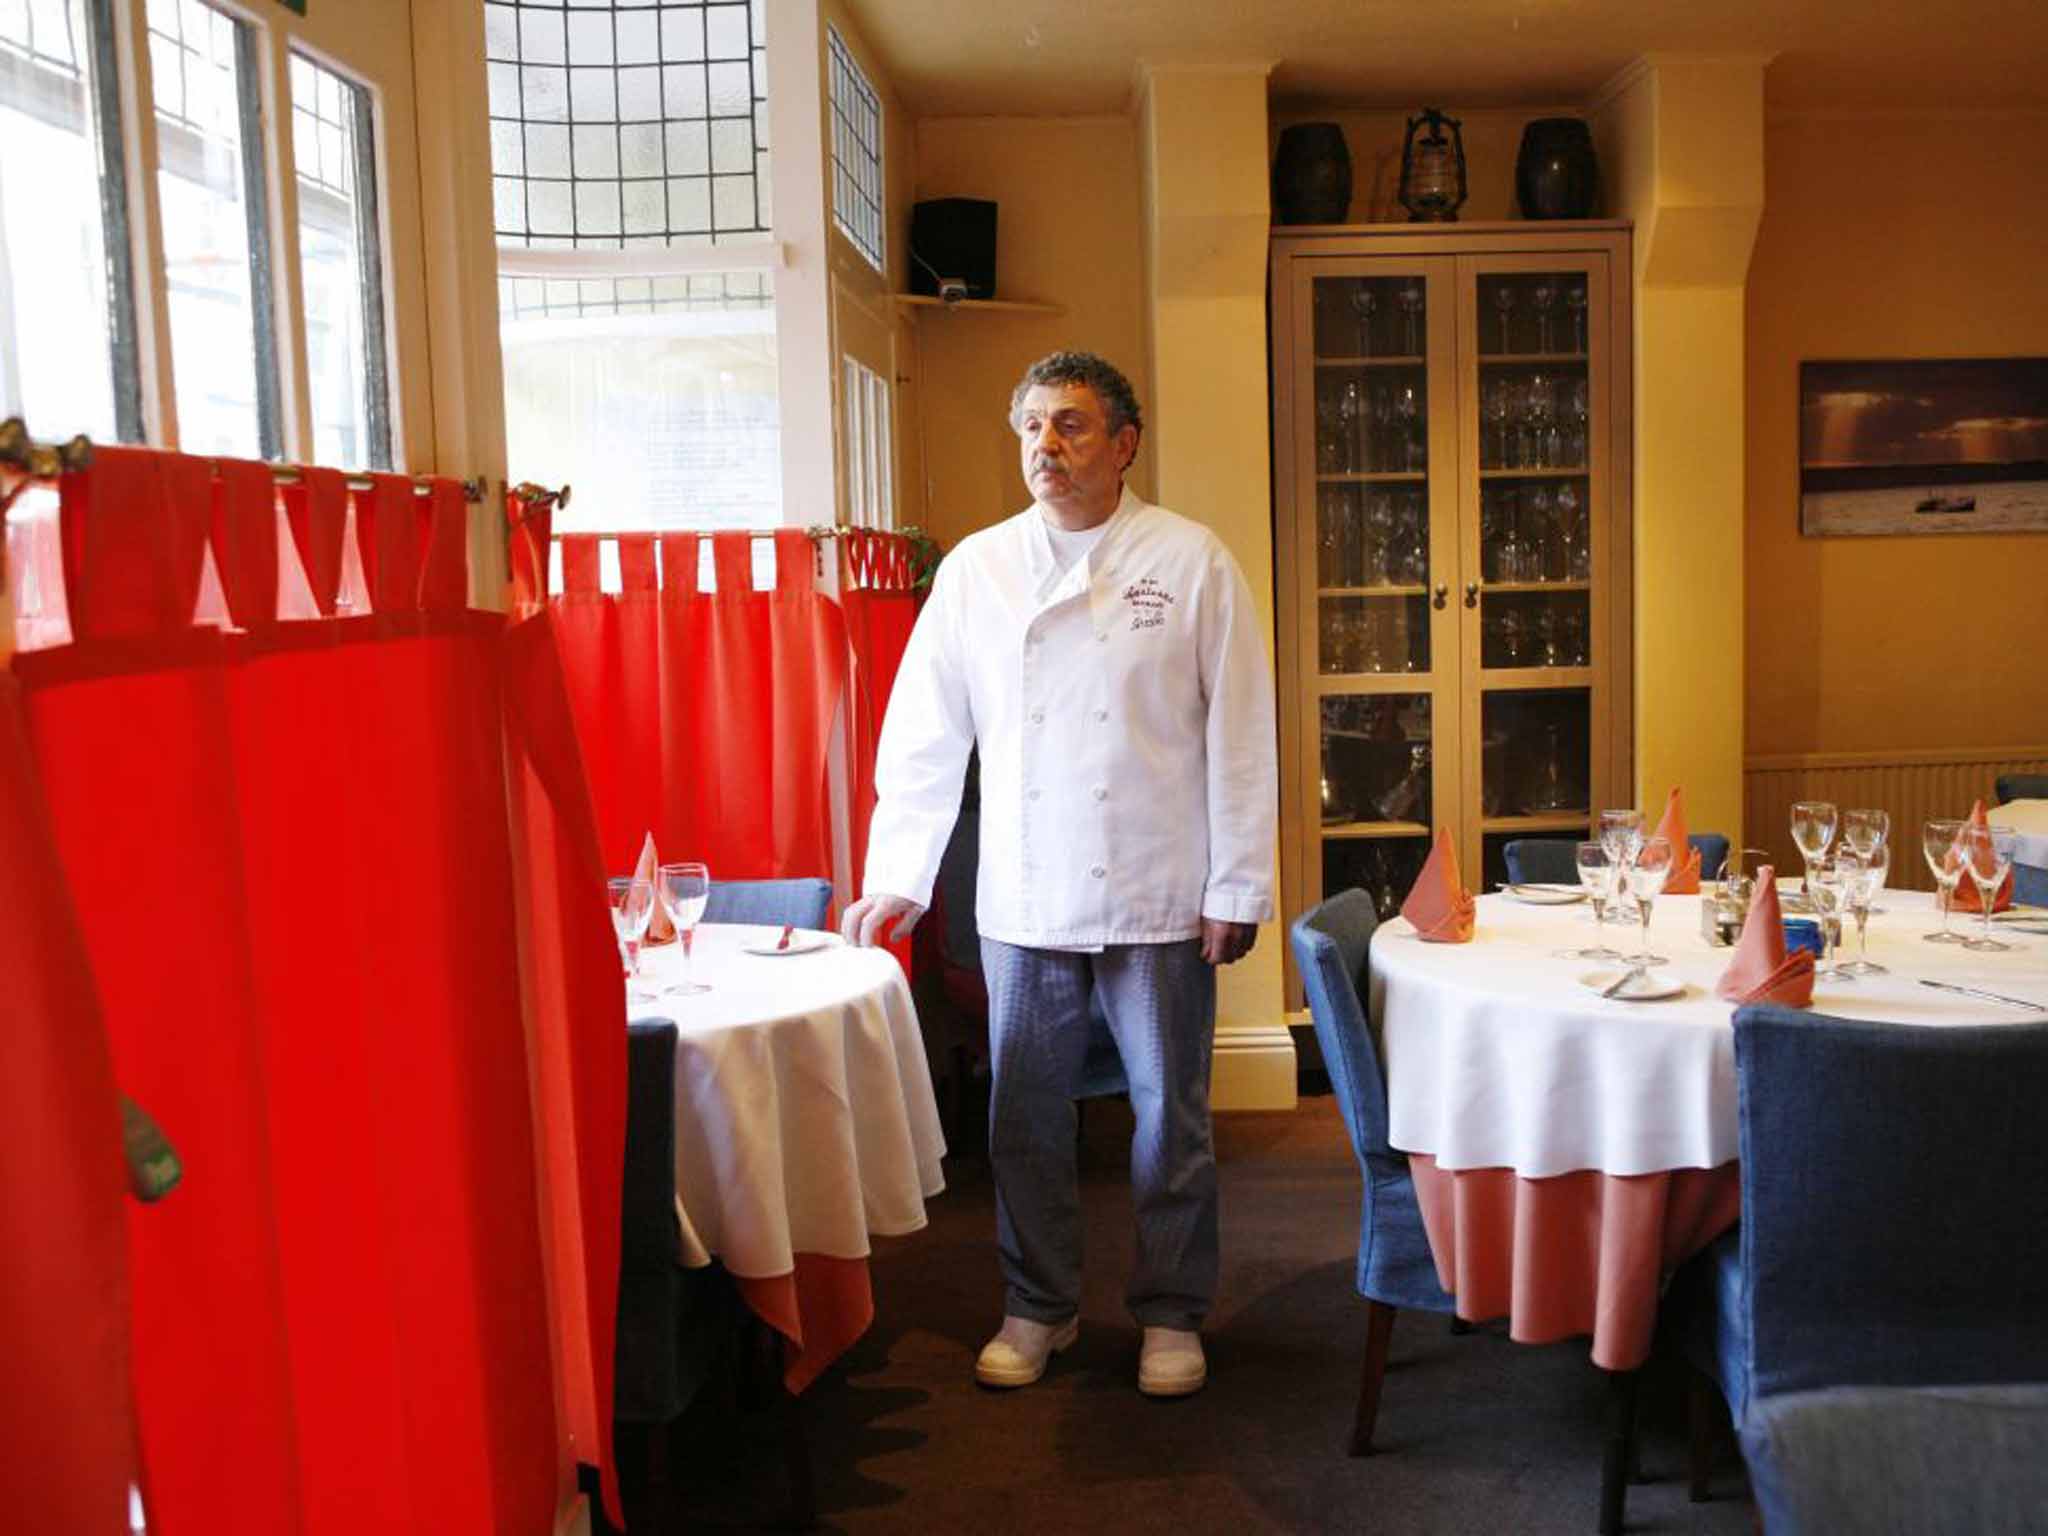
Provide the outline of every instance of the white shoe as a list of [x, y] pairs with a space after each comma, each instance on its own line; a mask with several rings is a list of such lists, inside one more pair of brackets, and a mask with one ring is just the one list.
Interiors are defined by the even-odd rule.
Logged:
[[1050, 1356], [1072, 1345], [1078, 1337], [1078, 1317], [1074, 1317], [1061, 1324], [1047, 1324], [1016, 1316], [1006, 1316], [999, 1332], [981, 1350], [974, 1369], [977, 1381], [989, 1387], [1014, 1388], [1030, 1385], [1042, 1378]]
[[1206, 1362], [1199, 1333], [1193, 1331], [1145, 1327], [1139, 1363], [1138, 1387], [1142, 1394], [1155, 1397], [1174, 1397], [1188, 1395], [1200, 1390], [1206, 1381]]

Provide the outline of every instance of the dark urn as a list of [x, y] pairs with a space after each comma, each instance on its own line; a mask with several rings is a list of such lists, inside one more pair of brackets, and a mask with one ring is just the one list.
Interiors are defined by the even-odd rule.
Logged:
[[1589, 127], [1578, 118], [1545, 118], [1530, 121], [1524, 129], [1516, 165], [1517, 193], [1523, 217], [1532, 220], [1574, 219], [1591, 217], [1597, 194], [1597, 163]]
[[1351, 201], [1352, 173], [1350, 158], [1340, 125], [1331, 121], [1290, 124], [1281, 131], [1273, 168], [1273, 205], [1275, 222], [1284, 225], [1307, 224], [1336, 224], [1345, 222]]

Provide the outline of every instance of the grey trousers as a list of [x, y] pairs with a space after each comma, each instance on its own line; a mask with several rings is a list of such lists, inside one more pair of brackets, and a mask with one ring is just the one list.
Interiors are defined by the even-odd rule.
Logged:
[[1056, 1324], [1074, 1315], [1080, 1304], [1082, 1232], [1076, 1177], [1076, 1108], [1090, 1036], [1090, 999], [1099, 998], [1128, 1081], [1135, 1126], [1131, 1151], [1131, 1179], [1137, 1227], [1136, 1261], [1127, 1290], [1127, 1306], [1142, 1326], [1197, 1329], [1213, 1300], [1219, 1267], [1217, 1184], [1208, 1101], [1215, 1006], [1215, 970], [1201, 959], [1199, 941], [1113, 946], [1096, 955], [1026, 948], [984, 939], [981, 948], [990, 1003], [991, 1095], [989, 1147], [997, 1199], [998, 1235], [1008, 1314]]

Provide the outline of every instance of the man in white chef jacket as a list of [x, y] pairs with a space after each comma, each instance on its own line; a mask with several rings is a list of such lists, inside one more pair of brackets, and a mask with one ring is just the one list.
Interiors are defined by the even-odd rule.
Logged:
[[1127, 1302], [1143, 1330], [1138, 1387], [1152, 1396], [1198, 1391], [1207, 1376], [1199, 1333], [1219, 1272], [1217, 1191], [1208, 1102], [1217, 967], [1241, 959], [1272, 912], [1277, 782], [1272, 678], [1257, 612], [1237, 562], [1209, 529], [1141, 500], [1122, 485], [1143, 429], [1139, 404], [1123, 375], [1095, 355], [1060, 351], [1033, 365], [1014, 392], [1010, 413], [1033, 506], [963, 540], [941, 565], [896, 677], [880, 742], [864, 896], [846, 912], [845, 936], [864, 945], [906, 932], [924, 912], [958, 808], [969, 750], [979, 744], [982, 806], [977, 915], [990, 1002], [992, 1085], [989, 1145], [997, 1196], [1006, 1317], [977, 1360], [977, 1380], [995, 1388], [1029, 1385], [1077, 1334], [1081, 1263], [1074, 1099], [1090, 1034], [1090, 997], [1099, 1000], [1123, 1061], [1135, 1117], [1131, 1175], [1139, 1234]]

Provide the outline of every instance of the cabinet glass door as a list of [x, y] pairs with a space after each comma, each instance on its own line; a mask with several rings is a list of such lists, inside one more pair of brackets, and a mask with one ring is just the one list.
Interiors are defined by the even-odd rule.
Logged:
[[1294, 700], [1309, 814], [1301, 817], [1303, 898], [1356, 885], [1373, 892], [1384, 914], [1397, 909], [1425, 856], [1434, 821], [1455, 816], [1459, 789], [1456, 626], [1446, 601], [1457, 553], [1453, 483], [1430, 469], [1456, 461], [1454, 267], [1449, 257], [1399, 262], [1336, 259], [1298, 263], [1296, 332], [1311, 344], [1294, 355], [1292, 467], [1304, 507], [1312, 506], [1314, 547], [1295, 562], [1305, 629], [1298, 637], [1304, 677], [1315, 681]]
[[1461, 257], [1461, 367], [1470, 439], [1461, 445], [1461, 499], [1471, 510], [1463, 553], [1467, 724], [1478, 744], [1476, 793], [1469, 796], [1465, 825], [1479, 828], [1477, 872], [1488, 888], [1505, 879], [1504, 845], [1516, 837], [1583, 838], [1607, 786], [1607, 613], [1601, 597], [1607, 552], [1611, 383], [1601, 365], [1607, 328], [1604, 256], [1574, 255]]

